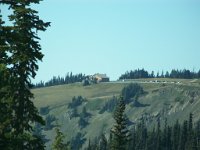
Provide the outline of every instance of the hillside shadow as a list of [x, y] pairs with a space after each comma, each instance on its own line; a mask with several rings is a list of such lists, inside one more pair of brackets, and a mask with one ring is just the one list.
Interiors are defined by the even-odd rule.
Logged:
[[144, 104], [140, 103], [137, 99], [134, 99], [131, 103], [131, 107], [147, 107], [151, 105], [149, 104]]

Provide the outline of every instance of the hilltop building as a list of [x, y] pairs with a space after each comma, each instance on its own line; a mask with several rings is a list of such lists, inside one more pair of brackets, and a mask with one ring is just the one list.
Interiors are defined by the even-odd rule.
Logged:
[[102, 82], [109, 82], [109, 77], [105, 74], [95, 73], [97, 74], [95, 74], [91, 77], [97, 81], [97, 83]]
[[103, 82], [109, 82], [110, 78], [109, 80], [109, 77], [105, 74], [95, 73], [97, 74], [91, 75], [86, 76], [86, 77], [82, 82], [84, 86], [98, 83]]

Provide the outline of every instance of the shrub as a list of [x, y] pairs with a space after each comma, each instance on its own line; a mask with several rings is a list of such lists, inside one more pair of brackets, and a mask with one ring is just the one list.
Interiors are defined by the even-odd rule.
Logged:
[[129, 85], [123, 88], [121, 94], [124, 99], [126, 104], [130, 103], [131, 102], [131, 98], [135, 98], [137, 99], [140, 95], [144, 94], [144, 90], [143, 89], [139, 84], [135, 83], [130, 83]]
[[40, 110], [40, 114], [43, 115], [47, 115], [49, 112], [49, 106], [45, 106], [47, 107], [41, 107]]

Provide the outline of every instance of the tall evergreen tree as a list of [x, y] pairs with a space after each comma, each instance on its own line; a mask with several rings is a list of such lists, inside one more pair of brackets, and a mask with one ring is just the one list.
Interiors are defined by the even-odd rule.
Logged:
[[149, 133], [149, 135], [147, 143], [147, 150], [155, 150], [156, 144], [156, 135], [155, 126], [152, 131], [152, 132]]
[[68, 149], [67, 144], [64, 144], [64, 136], [62, 132], [61, 132], [59, 128], [56, 128], [55, 131], [56, 131], [56, 135], [54, 141], [52, 145], [52, 150], [68, 150], [69, 148]]
[[[10, 106], [12, 98], [11, 89], [10, 83], [12, 82], [10, 77], [9, 74], [9, 70], [7, 67], [8, 63], [9, 63], [7, 50], [8, 51], [9, 50], [9, 46], [7, 42], [8, 36], [10, 32], [9, 31], [10, 27], [4, 25], [5, 22], [2, 20], [2, 16], [0, 13], [0, 117], [0, 147], [4, 147], [7, 149], [9, 149], [11, 140], [10, 137], [9, 131], [11, 130], [11, 125], [10, 127], [11, 122], [11, 118], [12, 110]], [[1, 9], [0, 12], [1, 14]]]
[[188, 138], [188, 121], [187, 120], [183, 122], [181, 133], [180, 141], [179, 146], [179, 150], [188, 150], [184, 147], [186, 147], [186, 145]]
[[12, 25], [7, 33], [10, 34], [3, 33], [6, 38], [7, 48], [2, 48], [2, 42], [1, 45], [1, 51], [4, 49], [5, 50], [4, 54], [6, 54], [4, 58], [7, 58], [0, 64], [7, 68], [6, 69], [8, 74], [7, 78], [12, 79], [12, 82], [9, 82], [10, 92], [8, 96], [10, 97], [9, 99], [5, 96], [2, 98], [6, 98], [7, 101], [11, 101], [8, 107], [12, 109], [12, 112], [10, 116], [11, 120], [10, 125], [12, 130], [6, 131], [11, 135], [12, 143], [9, 143], [9, 145], [13, 145], [14, 149], [18, 150], [31, 149], [35, 149], [39, 147], [44, 147], [43, 142], [36, 137], [32, 135], [32, 125], [35, 121], [44, 125], [44, 121], [39, 114], [37, 109], [34, 105], [31, 99], [33, 99], [33, 95], [30, 90], [31, 86], [31, 78], [34, 78], [38, 69], [37, 61], [42, 60], [43, 55], [40, 51], [41, 47], [39, 43], [39, 38], [37, 34], [38, 31], [45, 31], [50, 24], [42, 21], [37, 14], [38, 12], [30, 8], [30, 4], [39, 4], [40, 0], [31, 0], [27, 1], [23, 0], [2, 0], [1, 3], [6, 5], [10, 8], [12, 13], [9, 17], [10, 21]]
[[0, 65], [0, 117], [0, 147], [2, 147], [6, 149], [10, 149], [11, 145], [11, 136], [10, 132], [12, 128], [11, 125], [12, 118], [10, 117], [12, 113], [12, 109], [10, 106], [12, 102], [11, 90], [11, 86], [9, 86], [11, 80], [8, 78], [9, 73], [5, 66], [1, 64]]
[[124, 113], [125, 111], [125, 103], [123, 97], [120, 97], [119, 103], [118, 104], [114, 113], [114, 118], [116, 123], [114, 125], [111, 130], [111, 137], [112, 135], [111, 144], [111, 149], [116, 150], [125, 150], [128, 142], [130, 139], [130, 134], [128, 129], [127, 128], [127, 121]]
[[167, 134], [167, 130], [168, 132], [167, 128], [168, 130], [167, 123], [167, 119], [166, 117], [165, 121], [163, 133], [162, 140], [162, 145], [163, 149], [166, 149], [167, 147], [167, 137], [168, 139]]
[[172, 144], [173, 142], [172, 147], [173, 150], [177, 150], [179, 146], [180, 136], [180, 125], [178, 121], [178, 119], [174, 125], [173, 129], [172, 142], [173, 140]]
[[105, 136], [106, 135], [102, 133], [101, 137], [100, 135], [99, 146], [99, 150], [107, 150], [108, 148], [107, 144], [107, 140]]
[[186, 149], [189, 150], [193, 150], [195, 146], [194, 134], [193, 127], [193, 115], [191, 112], [189, 116], [188, 127], [188, 139], [186, 145]]
[[138, 149], [145, 150], [147, 147], [147, 129], [145, 125], [144, 118], [142, 118], [140, 123], [139, 123], [137, 127], [137, 131], [136, 133], [137, 139], [134, 140], [136, 140], [135, 143], [136, 141], [135, 148], [136, 150]]
[[195, 150], [200, 150], [200, 120], [198, 120], [195, 128], [195, 139], [194, 137], [195, 143]]
[[157, 121], [157, 125], [156, 138], [156, 150], [161, 150], [162, 146], [161, 139], [161, 130], [160, 119], [159, 117]]
[[167, 131], [167, 141], [166, 144], [167, 142], [166, 149], [167, 150], [172, 150], [172, 128], [168, 126]]

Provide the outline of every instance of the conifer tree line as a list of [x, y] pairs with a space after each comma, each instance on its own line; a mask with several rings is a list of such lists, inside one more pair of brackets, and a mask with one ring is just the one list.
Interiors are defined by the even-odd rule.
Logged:
[[[105, 135], [100, 136], [99, 140], [94, 140], [92, 143], [90, 139], [88, 146], [86, 150], [94, 149], [95, 150], [200, 150], [200, 120], [196, 122], [196, 124], [193, 123], [193, 115], [191, 112], [189, 115], [188, 120], [186, 120], [181, 123], [177, 120], [174, 125], [168, 125], [167, 119], [165, 119], [164, 123], [160, 121], [160, 118], [157, 118], [157, 125], [153, 129], [149, 129], [148, 125], [143, 118], [136, 124], [132, 127], [128, 129], [127, 119], [128, 119], [124, 112], [125, 112], [125, 106], [126, 102], [124, 100], [122, 96], [119, 101], [113, 116], [115, 121], [115, 123], [111, 129], [109, 138], [105, 138]], [[101, 146], [103, 142], [103, 147]], [[161, 123], [163, 124], [161, 127]]]
[[153, 71], [149, 73], [149, 72], [143, 69], [138, 69], [134, 70], [128, 71], [120, 76], [119, 79], [131, 79], [148, 78], [174, 78], [187, 79], [200, 78], [200, 69], [198, 72], [192, 71], [186, 69], [180, 70], [176, 69], [172, 69], [171, 72], [166, 71], [164, 74], [163, 70], [161, 73], [159, 72], [156, 73]]
[[[188, 119], [181, 123], [177, 120], [173, 125], [169, 125], [167, 119], [162, 119], [161, 123], [161, 118], [157, 117], [157, 124], [152, 128], [150, 128], [143, 117], [138, 123], [136, 123], [132, 126], [128, 126], [128, 118], [125, 113], [126, 103], [122, 97], [119, 98], [118, 103], [114, 112], [113, 117], [115, 121], [111, 128], [109, 133], [102, 133], [100, 136], [93, 139], [89, 139], [87, 146], [84, 149], [87, 150], [200, 150], [200, 120], [194, 124], [193, 119], [193, 115], [194, 114], [190, 113]], [[63, 135], [60, 130], [56, 136], [52, 146], [53, 146], [55, 150], [74, 150], [83, 149], [83, 144], [84, 138], [82, 134], [82, 138], [79, 138], [70, 142], [64, 143], [64, 136], [62, 140]], [[56, 149], [55, 147], [60, 147]]]
[[85, 75], [81, 73], [77, 74], [74, 75], [71, 71], [71, 73], [66, 73], [68, 74], [64, 77], [57, 76], [59, 77], [54, 76], [53, 78], [46, 82], [40, 81], [40, 82], [35, 84], [34, 87], [35, 88], [45, 87], [58, 85], [67, 84], [79, 82], [82, 82], [86, 77]]
[[41, 52], [41, 47], [39, 43], [38, 31], [45, 31], [48, 26], [50, 26], [50, 22], [45, 22], [38, 17], [38, 12], [30, 7], [31, 5], [35, 4], [39, 4], [41, 0], [0, 0], [0, 4], [4, 5], [10, 9], [10, 13], [9, 16], [3, 16], [8, 17], [9, 21], [5, 22], [2, 18], [4, 13], [0, 12], [0, 149], [4, 150], [32, 150], [39, 149], [41, 150], [45, 148], [43, 140], [38, 136], [34, 134], [33, 129], [33, 125], [37, 123], [44, 125], [45, 123], [43, 119], [39, 114], [37, 109], [34, 105], [32, 101], [33, 97], [34, 97], [30, 90], [32, 86], [31, 79], [35, 77], [38, 66], [37, 62], [42, 60], [43, 56]]
[[[119, 78], [119, 80], [126, 79], [131, 79], [150, 78], [172, 78], [189, 79], [200, 78], [200, 70], [197, 72], [191, 71], [186, 69], [180, 70], [176, 69], [172, 69], [171, 72], [166, 71], [164, 74], [163, 70], [160, 74], [159, 72], [156, 73], [153, 71], [149, 73], [149, 72], [143, 69], [138, 69], [134, 70], [128, 71], [126, 73], [122, 74]], [[35, 89], [36, 88], [45, 87], [58, 85], [74, 83], [79, 82], [81, 82], [88, 77], [84, 74], [80, 73], [75, 75], [71, 72], [72, 73], [66, 73], [68, 74], [64, 77], [57, 76], [53, 76], [53, 78], [46, 82], [40, 81], [40, 82], [33, 85]]]
[[[181, 123], [177, 120], [175, 124], [171, 126], [169, 125], [168, 124], [166, 119], [165, 122], [163, 126], [161, 126], [161, 123], [158, 118], [157, 125], [153, 129], [149, 129], [147, 124], [146, 124], [144, 120], [141, 120], [141, 122], [135, 125], [134, 128], [130, 129], [129, 131], [125, 128], [120, 132], [115, 132], [114, 134], [118, 137], [113, 140], [112, 130], [109, 138], [105, 138], [105, 135], [101, 136], [98, 138], [92, 141], [91, 138], [86, 149], [87, 150], [92, 150], [90, 149], [97, 150], [200, 150], [200, 119], [194, 126], [193, 120], [193, 116], [194, 115], [190, 114], [189, 119], [184, 121]], [[118, 129], [121, 127], [119, 123], [118, 125]], [[102, 140], [103, 142], [103, 149], [102, 146]], [[124, 133], [129, 133], [127, 134]]]

